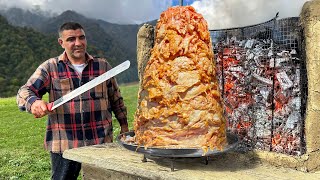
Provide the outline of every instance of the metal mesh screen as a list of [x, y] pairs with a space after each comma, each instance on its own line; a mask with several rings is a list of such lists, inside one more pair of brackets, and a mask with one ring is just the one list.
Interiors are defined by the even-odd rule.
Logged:
[[300, 155], [305, 152], [304, 137], [304, 131], [303, 133], [306, 93], [306, 78], [305, 63], [301, 55], [301, 29], [298, 24], [299, 18], [290, 18], [277, 20], [276, 17], [267, 22], [251, 26], [210, 31], [215, 55], [217, 73], [224, 103], [226, 117], [228, 130], [239, 135], [243, 142], [238, 150], [262, 149], [261, 150], [271, 151], [293, 155]]

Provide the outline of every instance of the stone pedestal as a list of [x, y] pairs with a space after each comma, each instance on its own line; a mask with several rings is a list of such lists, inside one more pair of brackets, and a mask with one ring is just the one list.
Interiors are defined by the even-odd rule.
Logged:
[[[310, 173], [306, 173], [290, 169], [276, 167], [260, 163], [253, 154], [237, 154], [233, 153], [218, 155], [214, 157], [209, 157], [208, 163], [206, 166], [205, 159], [207, 158], [181, 158], [173, 159], [165, 158], [147, 157], [147, 162], [142, 162], [143, 155], [138, 153], [127, 150], [117, 144], [114, 143], [110, 144], [106, 144], [79, 148], [65, 151], [63, 157], [82, 163], [83, 179], [97, 179], [101, 180], [106, 179], [157, 179], [178, 180], [211, 179], [229, 179], [284, 179], [319, 179], [320, 175], [320, 172]], [[174, 166], [174, 171], [171, 171], [172, 161]]]

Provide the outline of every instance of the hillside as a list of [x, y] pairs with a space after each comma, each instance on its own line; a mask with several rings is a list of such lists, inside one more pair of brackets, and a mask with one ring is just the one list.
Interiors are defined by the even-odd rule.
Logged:
[[41, 34], [29, 28], [20, 28], [9, 25], [7, 21], [4, 17], [0, 16], [0, 97], [7, 97], [16, 94], [18, 89], [27, 79], [41, 62], [42, 60], [46, 59], [51, 56], [55, 56], [61, 49], [55, 39], [55, 38]]
[[[17, 92], [20, 86], [24, 84], [34, 71], [42, 62], [51, 57], [54, 57], [60, 54], [63, 50], [57, 42], [56, 36], [50, 35], [45, 35], [34, 30], [30, 28], [24, 27], [15, 27], [9, 24], [6, 19], [2, 16], [0, 16], [0, 97], [7, 97], [16, 95]], [[87, 48], [94, 54], [98, 54], [97, 48], [91, 46]]]

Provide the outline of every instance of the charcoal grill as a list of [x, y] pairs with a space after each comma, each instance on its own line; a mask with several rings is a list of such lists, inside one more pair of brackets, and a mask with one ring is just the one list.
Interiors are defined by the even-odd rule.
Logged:
[[158, 157], [167, 158], [171, 160], [171, 171], [174, 171], [174, 163], [175, 159], [180, 158], [201, 158], [205, 160], [205, 164], [207, 165], [209, 160], [209, 157], [212, 156], [224, 153], [231, 151], [235, 149], [239, 143], [239, 139], [237, 135], [233, 134], [234, 133], [227, 132], [227, 144], [222, 151], [216, 150], [216, 149], [205, 152], [201, 149], [195, 148], [164, 148], [150, 147], [146, 148], [133, 143], [128, 143], [121, 140], [121, 137], [126, 136], [134, 137], [135, 133], [131, 131], [119, 135], [117, 138], [117, 142], [126, 149], [143, 154], [143, 157], [142, 162], [147, 162], [147, 156], [151, 157]]

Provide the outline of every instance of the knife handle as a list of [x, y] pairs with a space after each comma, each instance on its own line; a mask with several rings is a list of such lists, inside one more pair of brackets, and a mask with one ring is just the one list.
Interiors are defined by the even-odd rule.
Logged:
[[48, 111], [52, 111], [52, 108], [54, 104], [51, 102], [52, 103], [48, 103], [47, 106]]

